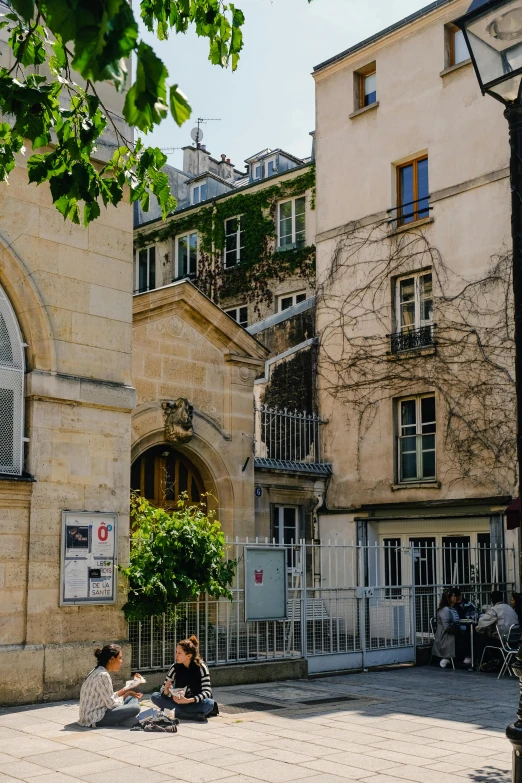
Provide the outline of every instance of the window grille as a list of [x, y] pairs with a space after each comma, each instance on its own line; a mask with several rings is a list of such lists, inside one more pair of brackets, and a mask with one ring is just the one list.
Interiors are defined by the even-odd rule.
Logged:
[[23, 342], [14, 312], [4, 292], [0, 286], [0, 473], [18, 475], [22, 473], [23, 464], [24, 364]]

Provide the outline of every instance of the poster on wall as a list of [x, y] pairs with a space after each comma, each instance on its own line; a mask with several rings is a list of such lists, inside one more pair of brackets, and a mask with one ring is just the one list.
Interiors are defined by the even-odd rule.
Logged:
[[117, 588], [117, 530], [118, 514], [111, 512], [78, 512], [64, 511], [62, 515], [60, 605], [101, 604], [112, 604], [116, 602]]

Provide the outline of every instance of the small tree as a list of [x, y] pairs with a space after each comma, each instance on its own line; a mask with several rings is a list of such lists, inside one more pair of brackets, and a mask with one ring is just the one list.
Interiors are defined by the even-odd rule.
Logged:
[[233, 597], [229, 587], [235, 574], [236, 560], [226, 560], [226, 543], [220, 524], [212, 511], [207, 511], [204, 505], [188, 506], [185, 498], [179, 500], [177, 510], [171, 511], [155, 507], [142, 497], [133, 494], [131, 498], [132, 529], [129, 567], [119, 568], [129, 581], [128, 599], [123, 609], [127, 619], [142, 620], [155, 615], [172, 612], [176, 604], [196, 599], [200, 594], [206, 593], [214, 597]]

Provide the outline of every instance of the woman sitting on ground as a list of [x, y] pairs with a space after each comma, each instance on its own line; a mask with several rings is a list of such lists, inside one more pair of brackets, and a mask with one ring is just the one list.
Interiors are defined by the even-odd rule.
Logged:
[[81, 687], [79, 725], [89, 727], [105, 727], [119, 725], [134, 725], [140, 710], [139, 700], [143, 694], [123, 688], [114, 693], [110, 672], [119, 672], [123, 661], [121, 647], [116, 644], [109, 644], [100, 649], [95, 650], [94, 654], [97, 660], [97, 665], [89, 674]]
[[440, 665], [443, 669], [450, 663], [450, 659], [462, 660], [463, 664], [471, 664], [471, 659], [469, 653], [469, 640], [466, 634], [460, 634], [459, 617], [455, 607], [460, 590], [453, 588], [443, 592], [437, 613], [437, 624], [432, 652], [434, 656], [441, 658]]
[[175, 715], [177, 719], [206, 721], [207, 716], [219, 714], [217, 704], [212, 698], [212, 694], [209, 669], [198, 653], [199, 642], [195, 636], [188, 638], [178, 643], [175, 655], [175, 663], [170, 667], [164, 684], [160, 692], [153, 693], [151, 699], [154, 705], [163, 709], [175, 710]]

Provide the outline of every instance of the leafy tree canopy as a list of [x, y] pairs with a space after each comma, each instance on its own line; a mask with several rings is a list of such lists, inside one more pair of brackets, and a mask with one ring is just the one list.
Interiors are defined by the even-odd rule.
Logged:
[[[29, 140], [33, 151], [28, 160], [28, 181], [40, 184], [48, 180], [54, 204], [66, 219], [86, 225], [100, 215], [99, 203], [117, 205], [122, 198], [124, 186], [128, 186], [131, 202], [138, 201], [147, 211], [151, 192], [155, 195], [165, 216], [176, 206], [166, 176], [161, 170], [167, 158], [158, 148], [146, 147], [139, 139], [136, 145], [127, 140], [100, 98], [97, 87], [102, 82], [112, 83], [118, 92], [127, 89], [127, 63], [135, 56], [135, 80], [126, 93], [123, 114], [128, 125], [146, 134], [170, 114], [179, 126], [189, 118], [191, 110], [187, 99], [177, 84], [172, 84], [166, 67], [150, 46], [139, 38], [138, 25], [128, 0], [10, 0], [12, 11], [0, 19], [0, 28], [7, 28], [14, 61], [11, 67], [0, 67], [0, 112], [4, 121], [0, 122], [0, 180], [6, 181], [15, 164], [16, 154], [25, 152], [24, 141]], [[242, 11], [231, 2], [223, 0], [140, 0], [141, 17], [147, 29], [161, 40], [167, 39], [171, 32], [184, 33], [191, 27], [209, 42], [209, 58], [212, 63], [236, 69], [243, 44], [242, 29], [245, 20]], [[106, 165], [97, 165], [91, 159], [108, 124], [117, 138], [117, 147]], [[33, 152], [50, 146], [52, 151]]]
[[134, 494], [131, 499], [132, 534], [129, 567], [120, 569], [129, 581], [128, 599], [122, 610], [128, 619], [139, 620], [165, 613], [170, 613], [178, 603], [193, 600], [205, 593], [214, 597], [226, 596], [231, 599], [232, 595], [228, 588], [234, 577], [237, 562], [226, 559], [226, 543], [220, 524], [214, 517], [213, 512], [207, 512], [204, 504], [189, 507], [184, 499], [180, 499], [177, 510], [171, 512], [152, 506], [146, 499]]

